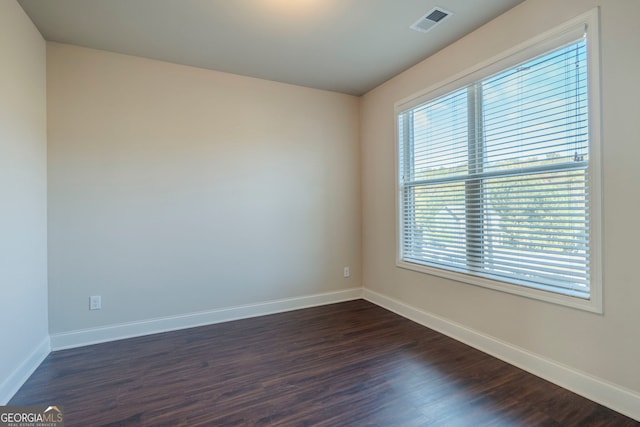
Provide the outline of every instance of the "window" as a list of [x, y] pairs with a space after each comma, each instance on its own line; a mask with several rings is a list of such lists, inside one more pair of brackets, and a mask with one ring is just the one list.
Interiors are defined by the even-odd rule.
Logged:
[[593, 90], [597, 69], [594, 28], [597, 22], [592, 13], [544, 36], [519, 51], [398, 107], [397, 118], [399, 217], [398, 265], [454, 279], [594, 311], [601, 311], [599, 232], [600, 165], [597, 111], [597, 91]]

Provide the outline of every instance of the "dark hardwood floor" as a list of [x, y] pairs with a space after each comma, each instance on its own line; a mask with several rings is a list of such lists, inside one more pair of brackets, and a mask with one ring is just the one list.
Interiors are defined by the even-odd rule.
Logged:
[[476, 350], [365, 301], [349, 302], [61, 351], [51, 353], [11, 401], [11, 405], [60, 405], [64, 407], [65, 426], [397, 426], [638, 426], [637, 422]]

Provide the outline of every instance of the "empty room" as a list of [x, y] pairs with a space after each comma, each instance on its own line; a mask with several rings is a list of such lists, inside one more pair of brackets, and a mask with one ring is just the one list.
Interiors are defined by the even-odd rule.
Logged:
[[634, 267], [640, 239], [640, 168], [633, 159], [640, 158], [640, 84], [640, 0], [0, 0], [0, 426], [640, 426], [640, 282]]

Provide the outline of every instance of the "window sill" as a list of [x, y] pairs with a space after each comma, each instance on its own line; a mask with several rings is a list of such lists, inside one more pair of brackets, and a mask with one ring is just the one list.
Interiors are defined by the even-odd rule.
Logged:
[[397, 260], [396, 265], [401, 268], [464, 283], [541, 301], [599, 314], [603, 314], [603, 309], [601, 293], [592, 286], [591, 293], [591, 297], [587, 299], [572, 295], [567, 295], [542, 289], [538, 289], [531, 287], [504, 282], [497, 280], [469, 274], [463, 272], [453, 271], [421, 264], [414, 263], [401, 260]]

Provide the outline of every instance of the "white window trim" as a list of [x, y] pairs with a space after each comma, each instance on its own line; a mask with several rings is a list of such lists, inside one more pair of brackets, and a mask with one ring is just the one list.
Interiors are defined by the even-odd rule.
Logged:
[[[600, 76], [599, 9], [595, 8], [557, 27], [537, 36], [448, 79], [395, 103], [394, 120], [395, 126], [396, 244], [396, 266], [452, 280], [596, 313], [603, 313], [602, 223], [602, 168]], [[587, 51], [589, 111], [590, 154], [589, 159], [589, 177], [591, 220], [590, 226], [591, 256], [590, 262], [591, 278], [589, 299], [578, 298], [546, 290], [512, 284], [453, 271], [406, 262], [401, 259], [403, 235], [402, 227], [399, 158], [400, 142], [397, 116], [401, 112], [439, 97], [548, 51], [571, 39], [575, 39], [577, 34], [582, 35], [586, 30], [587, 36]]]

